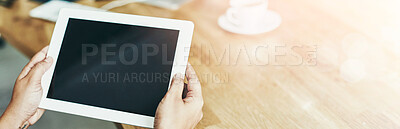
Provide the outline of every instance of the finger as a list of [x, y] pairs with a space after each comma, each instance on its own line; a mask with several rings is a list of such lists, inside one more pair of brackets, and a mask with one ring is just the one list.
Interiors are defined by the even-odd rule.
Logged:
[[32, 125], [36, 123], [41, 117], [44, 113], [46, 111], [43, 109], [39, 108], [39, 110], [38, 108], [36, 112], [28, 121], [30, 125]]
[[46, 59], [40, 62], [36, 63], [35, 67], [34, 65], [32, 69], [33, 70], [30, 70], [27, 76], [28, 77], [31, 79], [35, 81], [39, 81], [39, 83], [44, 73], [49, 69], [52, 64], [53, 60], [51, 57], [47, 57]]
[[175, 75], [172, 80], [170, 88], [168, 92], [168, 94], [170, 94], [172, 96], [176, 97], [180, 97], [180, 98], [182, 97], [182, 93], [184, 89], [184, 79], [182, 74], [179, 73]]
[[20, 129], [25, 129], [29, 128], [30, 124], [29, 125], [29, 121], [25, 121], [21, 126]]
[[23, 69], [18, 77], [18, 81], [19, 80], [25, 77], [29, 72], [35, 64], [45, 59], [48, 49], [48, 46], [47, 46], [45, 47], [44, 47], [41, 51], [34, 55], [30, 61]]
[[186, 96], [189, 97], [194, 97], [196, 99], [201, 99], [202, 101], [202, 96], [201, 85], [197, 76], [194, 69], [193, 68], [189, 63], [188, 66], [186, 70], [186, 76], [188, 80], [188, 84], [187, 88], [188, 92]]

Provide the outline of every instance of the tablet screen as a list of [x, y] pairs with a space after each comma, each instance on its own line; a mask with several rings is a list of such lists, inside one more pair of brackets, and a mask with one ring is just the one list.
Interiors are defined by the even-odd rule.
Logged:
[[167, 91], [178, 38], [179, 31], [167, 29], [112, 23], [69, 18], [67, 26], [51, 83], [47, 97], [53, 99], [116, 110], [150, 116], [155, 116], [155, 112], [159, 103]]

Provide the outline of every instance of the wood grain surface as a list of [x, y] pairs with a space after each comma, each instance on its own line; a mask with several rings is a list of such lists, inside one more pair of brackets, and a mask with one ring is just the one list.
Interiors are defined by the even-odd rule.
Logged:
[[[269, 9], [278, 12], [282, 17], [282, 23], [279, 28], [271, 32], [255, 35], [239, 35], [225, 31], [218, 26], [217, 21], [218, 17], [223, 14], [229, 6], [227, 0], [192, 0], [182, 6], [179, 10], [173, 11], [136, 3], [113, 9], [111, 11], [123, 13], [188, 20], [193, 21], [195, 25], [195, 29], [189, 61], [194, 67], [200, 78], [205, 102], [203, 119], [196, 128], [242, 128], [246, 129], [259, 128], [358, 128], [376, 128], [389, 129], [400, 128], [400, 37], [400, 17], [399, 2], [394, 0], [377, 1], [369, 0], [339, 0], [335, 1], [323, 0], [270, 0]], [[25, 0], [18, 0], [9, 10], [0, 6], [0, 32], [7, 41], [29, 57], [49, 43], [54, 25], [54, 23], [32, 18], [28, 16], [30, 10], [40, 4]], [[92, 0], [83, 0], [77, 2], [85, 5], [100, 7], [110, 1], [95, 2]], [[126, 129], [141, 128], [128, 125], [121, 125]]]

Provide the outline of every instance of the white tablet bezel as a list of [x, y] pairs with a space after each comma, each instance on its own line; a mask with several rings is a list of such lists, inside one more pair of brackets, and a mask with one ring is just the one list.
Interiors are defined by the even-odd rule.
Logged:
[[42, 78], [43, 95], [39, 107], [42, 108], [61, 112], [84, 116], [121, 123], [145, 127], [153, 128], [154, 121], [154, 117], [120, 111], [98, 107], [81, 104], [59, 100], [47, 98], [47, 95], [59, 53], [69, 18], [107, 22], [114, 23], [118, 23], [130, 25], [134, 25], [168, 29], [179, 30], [179, 34], [171, 74], [170, 81], [175, 73], [180, 73], [184, 75], [188, 59], [194, 26], [192, 22], [188, 21], [142, 16], [105, 12], [88, 11], [73, 9], [61, 9], [51, 40], [47, 55], [54, 59], [53, 65], [49, 69]]

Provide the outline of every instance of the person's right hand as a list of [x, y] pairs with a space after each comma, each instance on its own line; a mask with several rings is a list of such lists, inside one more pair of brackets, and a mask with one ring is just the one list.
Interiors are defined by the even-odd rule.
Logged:
[[43, 94], [41, 82], [43, 74], [51, 67], [53, 61], [51, 57], [45, 57], [49, 47], [45, 47], [33, 57], [29, 63], [25, 66], [20, 74], [17, 79], [14, 86], [13, 93], [11, 100], [7, 108], [4, 113], [0, 119], [0, 127], [1, 129], [5, 127], [8, 129], [24, 129], [33, 124], [37, 122], [43, 114], [45, 110], [38, 108]]
[[203, 115], [202, 108], [204, 104], [201, 91], [201, 86], [194, 70], [189, 63], [186, 72], [186, 76], [188, 80], [188, 84], [186, 86], [184, 83], [184, 76], [180, 74], [175, 75], [172, 80], [170, 88], [160, 103], [157, 109], [155, 117], [155, 121], [154, 125], [155, 129], [193, 129], [198, 123], [202, 119]]

